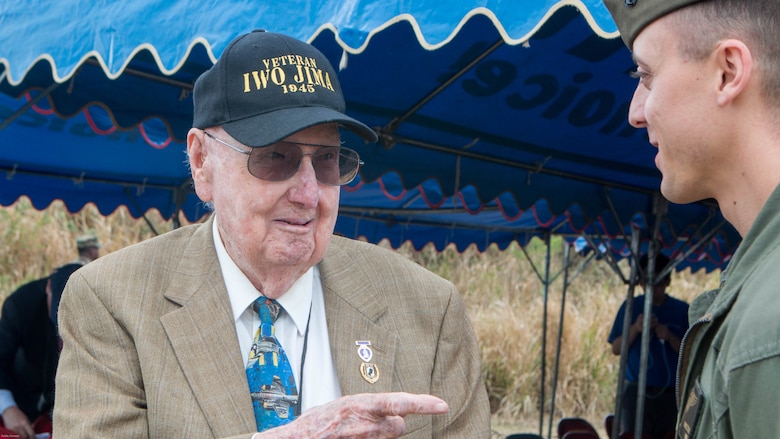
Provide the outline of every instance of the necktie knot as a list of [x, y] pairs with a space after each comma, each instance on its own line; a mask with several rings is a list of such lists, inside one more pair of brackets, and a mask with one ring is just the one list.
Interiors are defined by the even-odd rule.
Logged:
[[261, 296], [252, 303], [252, 308], [259, 316], [262, 323], [270, 324], [274, 324], [280, 313], [281, 307], [277, 301], [263, 296]]

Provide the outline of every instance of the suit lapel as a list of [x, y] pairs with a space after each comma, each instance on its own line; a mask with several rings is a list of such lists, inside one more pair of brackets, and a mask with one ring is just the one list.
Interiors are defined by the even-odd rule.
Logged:
[[172, 275], [171, 287], [165, 294], [168, 299], [182, 306], [160, 318], [181, 368], [216, 438], [231, 435], [238, 426], [243, 431], [253, 431], [256, 427], [243, 364], [231, 309], [213, 244], [212, 231], [212, 219], [205, 223], [194, 235], [180, 263]]
[[[331, 350], [336, 368], [342, 394], [371, 393], [388, 392], [394, 389], [394, 363], [399, 341], [396, 335], [376, 323], [388, 311], [387, 299], [372, 286], [370, 273], [356, 272], [360, 264], [355, 263], [348, 252], [340, 249], [340, 238], [334, 237], [327, 254], [320, 266], [327, 322], [330, 340]], [[378, 379], [373, 384], [363, 377], [361, 370], [363, 363], [374, 365], [378, 373]], [[371, 342], [372, 358], [368, 361], [363, 361], [358, 354], [358, 341]]]

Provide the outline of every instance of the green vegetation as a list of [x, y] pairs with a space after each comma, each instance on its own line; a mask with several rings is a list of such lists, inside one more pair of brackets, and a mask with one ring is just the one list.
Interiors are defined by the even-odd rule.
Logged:
[[[464, 299], [481, 345], [484, 374], [494, 412], [493, 423], [496, 437], [518, 431], [538, 431], [544, 291], [543, 284], [521, 249], [514, 244], [502, 252], [493, 246], [481, 253], [471, 248], [461, 253], [451, 247], [440, 253], [429, 246], [418, 252], [407, 245], [397, 251], [457, 284]], [[560, 416], [577, 416], [588, 418], [601, 432], [603, 416], [613, 411], [618, 360], [608, 349], [606, 338], [616, 312], [626, 294], [626, 287], [606, 263], [598, 261], [589, 265], [571, 284], [567, 291], [558, 384], [556, 391], [553, 430]], [[104, 217], [90, 204], [76, 214], [69, 214], [59, 201], [42, 211], [37, 210], [23, 197], [12, 207], [0, 209], [0, 302], [18, 285], [46, 274], [59, 265], [76, 258], [75, 237], [84, 233], [94, 233], [100, 238], [104, 254], [156, 235], [149, 224], [160, 233], [171, 229], [173, 224], [152, 211], [147, 214], [148, 222], [132, 218], [123, 207]], [[563, 276], [558, 275], [548, 287], [545, 405], [544, 431], [546, 435], [562, 292]], [[700, 292], [717, 286], [718, 273], [674, 273], [669, 293], [688, 302]], [[545, 247], [542, 241], [534, 241], [526, 249], [536, 268], [544, 269]], [[551, 273], [561, 273], [563, 246], [561, 239], [552, 239]]]

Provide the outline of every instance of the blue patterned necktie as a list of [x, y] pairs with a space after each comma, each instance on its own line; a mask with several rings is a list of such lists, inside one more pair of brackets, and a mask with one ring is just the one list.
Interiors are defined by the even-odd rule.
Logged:
[[281, 307], [276, 301], [260, 296], [252, 305], [253, 310], [259, 314], [261, 323], [256, 331], [246, 367], [246, 372], [258, 430], [261, 432], [290, 422], [295, 419], [298, 400], [298, 393], [293, 372], [285, 352], [275, 336], [274, 323], [279, 314]]

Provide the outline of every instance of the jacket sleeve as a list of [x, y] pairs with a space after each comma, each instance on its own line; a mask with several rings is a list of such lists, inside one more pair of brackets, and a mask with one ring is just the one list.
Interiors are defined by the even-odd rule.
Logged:
[[481, 358], [476, 336], [471, 324], [461, 297], [453, 286], [450, 296], [450, 300], [441, 323], [441, 330], [437, 348], [432, 380], [432, 393], [443, 398], [449, 404], [450, 410], [446, 416], [435, 416], [433, 422], [434, 438], [457, 438], [470, 439], [491, 437], [490, 420], [490, 409], [485, 385], [481, 370]]
[[128, 332], [113, 317], [109, 310], [82, 276], [76, 273], [70, 279], [62, 296], [59, 311], [60, 329], [63, 345], [57, 373], [53, 433], [58, 437], [85, 437], [139, 438], [148, 437], [146, 402], [142, 381], [140, 364], [133, 341]]

